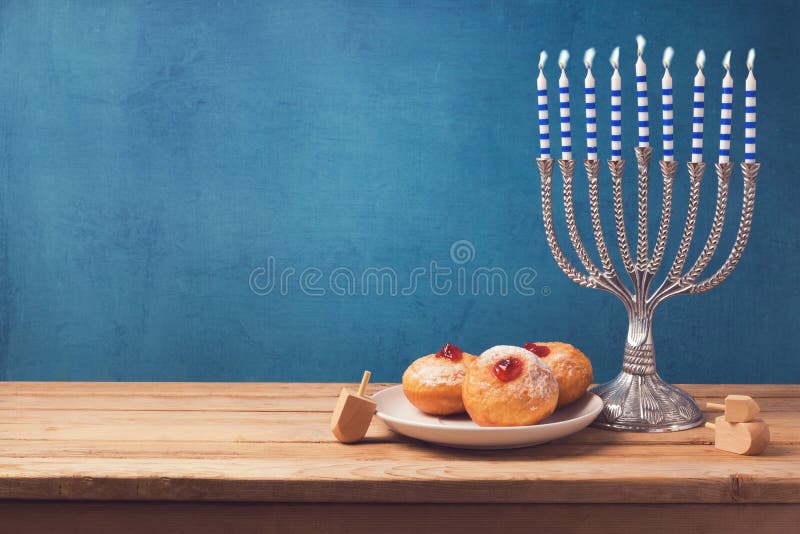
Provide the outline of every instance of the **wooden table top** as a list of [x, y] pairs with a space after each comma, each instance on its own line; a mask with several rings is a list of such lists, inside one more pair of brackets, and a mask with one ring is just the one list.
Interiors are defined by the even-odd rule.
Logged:
[[[376, 417], [364, 443], [346, 446], [335, 441], [329, 430], [330, 414], [342, 384], [231, 383], [62, 383], [0, 382], [0, 499], [271, 502], [401, 503], [800, 503], [800, 385], [683, 385], [702, 404], [730, 393], [748, 393], [760, 402], [763, 419], [771, 425], [772, 442], [763, 456], [743, 457], [716, 450], [705, 428], [666, 434], [617, 433], [590, 428], [562, 440], [538, 447], [504, 451], [467, 451], [431, 446], [392, 433]], [[387, 384], [373, 384], [368, 391], [375, 392]]]

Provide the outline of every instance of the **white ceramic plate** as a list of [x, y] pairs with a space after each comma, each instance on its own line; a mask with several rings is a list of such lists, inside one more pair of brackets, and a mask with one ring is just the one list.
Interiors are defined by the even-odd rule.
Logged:
[[560, 409], [537, 425], [512, 427], [482, 427], [471, 421], [467, 415], [441, 417], [424, 414], [411, 404], [403, 393], [402, 386], [398, 385], [387, 388], [373, 395], [373, 399], [377, 404], [377, 415], [393, 430], [401, 434], [414, 438], [451, 447], [477, 449], [500, 449], [524, 447], [540, 444], [570, 435], [581, 430], [593, 422], [603, 408], [602, 400], [595, 394], [588, 392], [579, 400]]

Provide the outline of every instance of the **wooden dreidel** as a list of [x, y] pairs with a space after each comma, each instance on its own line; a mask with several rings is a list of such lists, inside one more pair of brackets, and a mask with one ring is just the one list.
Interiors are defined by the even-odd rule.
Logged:
[[760, 408], [756, 401], [750, 397], [745, 395], [728, 395], [725, 399], [724, 404], [714, 403], [707, 403], [707, 409], [724, 410], [726, 421], [730, 423], [741, 423], [748, 422], [756, 418], [760, 412]]
[[357, 393], [353, 394], [345, 388], [342, 389], [332, 416], [331, 429], [335, 437], [342, 443], [354, 443], [360, 441], [365, 436], [376, 408], [376, 402], [364, 396], [365, 391], [371, 375], [370, 371], [365, 371], [358, 389]]
[[705, 426], [715, 431], [715, 448], [742, 455], [757, 455], [765, 450], [770, 440], [769, 426], [760, 419], [739, 423], [732, 423], [726, 420], [726, 416], [718, 416], [713, 423], [707, 422]]

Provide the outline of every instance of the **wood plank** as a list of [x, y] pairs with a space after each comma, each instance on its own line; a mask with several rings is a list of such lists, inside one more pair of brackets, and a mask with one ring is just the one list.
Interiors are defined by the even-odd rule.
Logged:
[[[109, 394], [97, 395], [60, 394], [38, 395], [28, 393], [16, 395], [0, 395], [0, 413], [4, 410], [75, 410], [94, 411], [98, 410], [113, 411], [218, 411], [331, 412], [338, 395], [305, 396], [299, 397], [282, 397], [273, 395], [225, 396], [143, 394], [118, 396]], [[763, 412], [796, 411], [800, 405], [800, 399], [786, 397], [767, 397], [757, 399]], [[719, 402], [723, 397], [696, 397], [702, 409], [706, 402]], [[716, 413], [706, 410], [708, 414]]]
[[[232, 384], [220, 383], [71, 383], [11, 382], [0, 384], [0, 411], [19, 409], [67, 410], [220, 411], [330, 412], [340, 389], [346, 384], [313, 384], [257, 383]], [[758, 391], [765, 394], [757, 397], [763, 411], [793, 411], [798, 408], [795, 399], [800, 398], [800, 386], [729, 386], [698, 386], [688, 386], [702, 407], [709, 401], [719, 401], [727, 392], [747, 392], [755, 396]], [[368, 390], [371, 394], [390, 385], [388, 384], [371, 384]], [[795, 396], [775, 396], [781, 393], [796, 392]], [[717, 395], [717, 388], [724, 388]]]
[[0, 442], [0, 458], [23, 458], [44, 459], [73, 458], [140, 459], [156, 458], [179, 460], [183, 459], [294, 460], [324, 460], [340, 462], [359, 462], [391, 459], [398, 462], [423, 464], [457, 460], [490, 462], [525, 461], [554, 465], [556, 460], [566, 461], [575, 458], [594, 458], [599, 461], [648, 462], [657, 457], [663, 462], [676, 460], [708, 462], [718, 465], [729, 465], [743, 472], [752, 466], [784, 468], [786, 459], [800, 454], [800, 445], [787, 445], [773, 444], [759, 457], [744, 457], [720, 451], [709, 445], [669, 445], [653, 444], [597, 447], [588, 450], [586, 446], [554, 442], [534, 447], [496, 451], [466, 450], [432, 446], [412, 440], [397, 443], [369, 441], [350, 446], [333, 443], [266, 443], [238, 442], [226, 443], [199, 441], [168, 442], [154, 441], [98, 441], [88, 442], [66, 441], [36, 441], [20, 440]]
[[[144, 394], [162, 395], [217, 396], [247, 396], [258, 395], [291, 398], [307, 396], [335, 396], [343, 386], [355, 387], [358, 383], [308, 383], [246, 382], [229, 383], [217, 382], [0, 382], [0, 396], [6, 395], [32, 394], [41, 396], [72, 394], [82, 396], [94, 395], [137, 396]], [[756, 398], [779, 397], [800, 398], [800, 384], [676, 384], [694, 396], [719, 398], [731, 393], [744, 393]], [[389, 383], [372, 383], [369, 392], [374, 392], [395, 384]]]
[[[359, 383], [297, 383], [275, 382], [0, 382], [0, 395], [9, 395], [28, 394], [45, 396], [54, 394], [58, 395], [71, 394], [80, 396], [103, 395], [126, 396], [139, 396], [143, 394], [171, 396], [187, 395], [192, 396], [272, 396], [287, 398], [310, 396], [336, 396], [342, 387], [356, 387]], [[370, 384], [373, 392], [395, 384], [374, 382]]]
[[[50, 439], [84, 441], [106, 440], [135, 441], [142, 439], [161, 441], [182, 441], [188, 439], [200, 441], [231, 442], [301, 442], [336, 441], [329, 428], [330, 413], [232, 412], [152, 411], [148, 412], [128, 411], [110, 411], [88, 412], [79, 410], [47, 411], [42, 410], [32, 411], [8, 410], [3, 412], [0, 421], [0, 440], [45, 440]], [[394, 435], [379, 421], [375, 421], [367, 435], [369, 439], [394, 440]]]
[[[567, 437], [560, 441], [565, 443], [584, 444], [617, 444], [621, 445], [653, 443], [664, 444], [705, 444], [712, 443], [714, 433], [703, 427], [699, 427], [680, 432], [668, 433], [641, 433], [613, 432], [590, 427], [580, 432]], [[764, 420], [770, 425], [771, 443], [793, 444], [800, 443], [800, 420], [790, 412], [774, 412], [764, 414]]]
[[0, 460], [0, 499], [141, 500], [179, 500], [295, 502], [459, 502], [710, 503], [747, 502], [800, 503], [800, 467], [796, 461], [796, 450], [787, 456], [757, 457], [747, 460], [726, 455], [699, 457], [667, 456], [654, 463], [652, 455], [638, 458], [585, 456], [539, 458], [529, 457], [490, 460], [456, 455], [445, 459], [399, 461], [381, 454], [366, 460], [343, 458], [180, 458], [59, 458], [5, 457]]
[[[335, 440], [329, 429], [330, 414], [313, 412], [284, 413], [274, 412], [127, 411], [37, 410], [5, 410], [0, 418], [0, 440], [125, 440], [181, 441], [185, 440], [231, 442], [239, 441], [260, 442], [331, 442]], [[701, 427], [685, 431], [667, 434], [621, 433], [589, 428], [562, 440], [572, 444], [654, 443], [667, 444], [710, 443], [713, 433]], [[772, 441], [778, 443], [800, 443], [800, 419], [792, 412], [764, 413], [764, 418], [771, 426]], [[366, 436], [372, 440], [395, 441], [399, 438], [376, 417]]]
[[795, 527], [800, 509], [792, 505], [650, 505], [480, 504], [467, 506], [419, 504], [371, 505], [331, 504], [163, 503], [75, 503], [53, 502], [0, 502], [0, 533], [41, 532], [58, 532], [62, 534], [88, 534], [113, 532], [117, 534], [191, 532], [195, 534], [230, 532], [241, 534], [324, 532], [328, 534], [351, 533], [374, 533], [378, 524], [380, 533], [429, 532], [463, 534], [501, 531], [508, 534], [527, 534], [537, 529], [544, 532], [562, 531], [580, 534], [611, 531], [645, 531], [651, 534], [710, 532], [725, 532], [731, 534], [765, 534], [791, 532]]
[[[333, 395], [284, 398], [271, 395], [265, 396], [227, 396], [151, 395], [147, 394], [119, 396], [107, 395], [79, 396], [75, 394], [66, 394], [42, 396], [30, 394], [0, 396], [0, 413], [5, 410], [60, 410], [107, 411], [213, 411], [220, 412], [237, 411], [266, 412], [331, 412], [338, 396]], [[779, 399], [789, 404], [791, 399]]]

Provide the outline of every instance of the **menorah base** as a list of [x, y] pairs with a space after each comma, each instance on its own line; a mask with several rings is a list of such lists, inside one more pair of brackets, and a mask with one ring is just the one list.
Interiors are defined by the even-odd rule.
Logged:
[[679, 388], [666, 383], [656, 374], [637, 375], [623, 372], [611, 381], [594, 387], [591, 391], [601, 397], [604, 403], [604, 409], [592, 426], [617, 431], [650, 432], [668, 432], [686, 430], [701, 425], [704, 420], [702, 413], [690, 395]]

